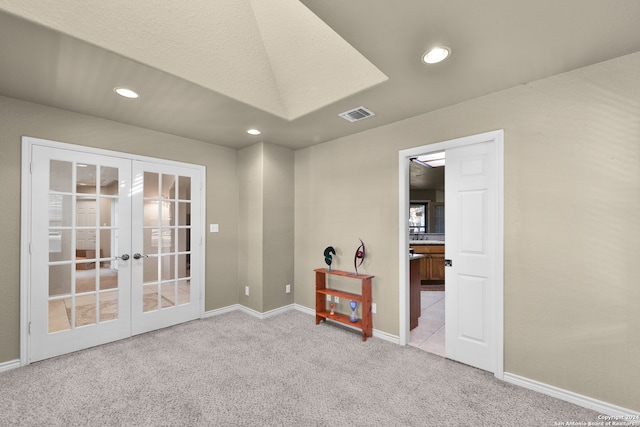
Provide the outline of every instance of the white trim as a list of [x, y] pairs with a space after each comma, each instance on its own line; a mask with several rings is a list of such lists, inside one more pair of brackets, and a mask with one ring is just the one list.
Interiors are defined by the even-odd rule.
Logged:
[[374, 337], [393, 343], [398, 345], [400, 344], [400, 340], [399, 336], [391, 334], [388, 333], [380, 330], [374, 329], [373, 330], [373, 337]]
[[30, 351], [29, 332], [28, 328], [30, 316], [29, 306], [30, 296], [30, 247], [31, 238], [30, 231], [31, 205], [30, 200], [31, 186], [31, 143], [25, 143], [25, 136], [22, 140], [21, 173], [21, 211], [20, 276], [20, 364], [22, 367], [30, 362]]
[[408, 224], [410, 195], [409, 194], [409, 157], [424, 154], [424, 149], [420, 148], [419, 152], [414, 153], [410, 150], [401, 150], [399, 153], [399, 164], [398, 168], [399, 172], [399, 229], [398, 233], [399, 237], [399, 345], [407, 345], [409, 341], [410, 308], [410, 290], [408, 285], [409, 281], [409, 260], [408, 256], [409, 240], [409, 228]]
[[314, 316], [315, 316], [315, 309], [311, 308], [298, 304], [294, 304], [294, 309], [295, 309], [309, 315]]
[[[372, 336], [395, 344], [399, 344], [399, 337], [377, 329], [372, 329]], [[315, 310], [298, 304], [294, 304], [296, 310], [300, 311], [311, 316], [315, 316]], [[330, 319], [325, 319], [329, 322], [337, 324], [354, 330], [359, 332], [362, 330], [350, 325], [338, 322], [334, 322]]]
[[[372, 336], [395, 344], [399, 344], [399, 337], [377, 329], [372, 329]], [[353, 330], [361, 334], [361, 329], [350, 325], [345, 323], [339, 322], [329, 319], [325, 319], [327, 323], [331, 323], [336, 325]], [[315, 316], [315, 310], [311, 314]]]
[[495, 306], [496, 370], [494, 374], [496, 378], [502, 379], [504, 372], [504, 318], [503, 314], [504, 270], [503, 260], [504, 230], [504, 130], [497, 130], [489, 132], [399, 151], [398, 161], [399, 181], [398, 191], [399, 195], [399, 248], [399, 345], [406, 345], [409, 341], [409, 261], [408, 257], [409, 237], [408, 221], [409, 191], [409, 159], [416, 156], [438, 151], [484, 142], [495, 142], [498, 193], [497, 198], [498, 219], [496, 242], [497, 253], [496, 278]]
[[496, 228], [497, 232], [496, 261], [495, 281], [497, 290], [494, 301], [496, 309], [494, 313], [495, 319], [496, 347], [496, 368], [495, 377], [502, 380], [504, 376], [504, 130], [495, 131], [494, 140], [497, 165], [496, 175], [498, 196], [497, 194], [497, 202], [498, 216], [494, 219], [497, 221]]
[[289, 311], [296, 308], [296, 304], [291, 304], [284, 306], [262, 313], [241, 304], [234, 304], [228, 306], [212, 310], [205, 312], [203, 317], [207, 318], [231, 312], [236, 311], [242, 311], [248, 314], [261, 320], [268, 318], [281, 313]]
[[200, 166], [201, 187], [200, 192], [201, 208], [202, 230], [200, 242], [200, 267], [198, 273], [201, 279], [200, 296], [200, 317], [204, 317], [205, 311], [206, 285], [206, 222], [206, 207], [207, 203], [206, 182], [206, 167]]
[[18, 368], [22, 366], [20, 359], [16, 359], [12, 360], [0, 363], [0, 373], [3, 372]]
[[[295, 303], [262, 313], [240, 304], [235, 304], [217, 309], [211, 310], [205, 313], [204, 318], [212, 317], [218, 315], [239, 310], [259, 319], [262, 320], [272, 316], [286, 312], [291, 310], [295, 310], [311, 316], [315, 316], [315, 310]], [[373, 336], [377, 338], [391, 342], [395, 344], [399, 344], [399, 337], [379, 330], [373, 329]], [[349, 325], [335, 322], [337, 324], [360, 332], [360, 329]], [[331, 319], [327, 320], [331, 323]]]
[[21, 185], [21, 224], [20, 259], [20, 363], [23, 367], [31, 362], [30, 357], [29, 323], [31, 318], [30, 308], [30, 259], [29, 248], [31, 240], [30, 229], [30, 220], [32, 213], [31, 199], [32, 177], [31, 170], [32, 146], [40, 146], [118, 158], [190, 169], [199, 171], [202, 180], [200, 184], [201, 208], [201, 226], [202, 232], [200, 237], [201, 249], [200, 253], [201, 259], [199, 271], [200, 279], [200, 301], [199, 312], [201, 317], [205, 317], [206, 249], [205, 241], [206, 235], [206, 166], [163, 159], [72, 144], [26, 136], [22, 136]]
[[240, 304], [232, 304], [234, 305], [227, 306], [213, 310], [205, 311], [202, 317], [203, 318], [208, 318], [227, 313], [239, 310]]
[[195, 164], [170, 160], [165, 159], [139, 155], [130, 153], [97, 148], [62, 142], [26, 136], [22, 136], [22, 144], [37, 145], [47, 147], [74, 151], [93, 154], [113, 157], [161, 164], [179, 167], [182, 167], [205, 170], [204, 166]]
[[550, 396], [554, 398], [568, 402], [613, 417], [621, 417], [615, 421], [625, 422], [632, 424], [640, 424], [640, 412], [625, 408], [560, 388], [523, 377], [518, 375], [504, 372], [504, 381], [512, 384]]
[[291, 304], [271, 310], [262, 313], [250, 308], [243, 305], [239, 304], [239, 310], [251, 315], [261, 320], [271, 317], [284, 312], [289, 311], [293, 309], [293, 304]]

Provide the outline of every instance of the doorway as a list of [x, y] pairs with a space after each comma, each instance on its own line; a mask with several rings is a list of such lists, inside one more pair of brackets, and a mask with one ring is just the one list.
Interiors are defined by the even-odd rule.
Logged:
[[446, 357], [492, 372], [500, 379], [503, 375], [503, 154], [503, 132], [502, 130], [399, 151], [399, 281], [400, 345], [406, 345], [409, 340], [409, 309], [410, 305], [409, 274], [409, 206], [409, 158], [444, 150], [447, 158], [447, 169], [445, 199], [446, 208], [445, 261], [453, 267], [446, 267], [446, 332], [445, 337]]
[[410, 264], [410, 337], [408, 344], [439, 356], [445, 357], [445, 273], [444, 264], [445, 216], [445, 179], [446, 157], [444, 151], [412, 157], [409, 166], [409, 183], [410, 189], [409, 224]]
[[202, 243], [204, 167], [141, 157], [24, 137], [23, 142], [23, 210], [26, 221], [22, 236], [23, 274], [21, 279], [22, 307], [21, 363], [25, 364], [202, 317], [203, 309], [203, 246], [190, 244], [195, 238]]

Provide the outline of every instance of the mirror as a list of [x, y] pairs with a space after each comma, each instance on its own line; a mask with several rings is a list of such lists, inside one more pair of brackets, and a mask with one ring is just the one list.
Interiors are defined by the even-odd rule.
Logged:
[[444, 198], [445, 194], [444, 177], [445, 167], [429, 167], [417, 162], [412, 161], [410, 164], [410, 175], [409, 179], [410, 189], [409, 230], [412, 235], [418, 235], [416, 241], [424, 234], [443, 234], [445, 229], [444, 218]]

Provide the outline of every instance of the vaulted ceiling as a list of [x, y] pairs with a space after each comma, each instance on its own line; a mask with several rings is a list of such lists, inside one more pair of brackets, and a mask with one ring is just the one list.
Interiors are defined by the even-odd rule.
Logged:
[[[55, 1], [0, 0], [0, 94], [238, 149], [262, 140], [296, 149], [366, 130], [498, 91], [640, 50], [640, 3], [636, 0], [443, 1], [431, 0], [361, 0], [339, 1], [313, 0], [169, 0]], [[420, 55], [435, 44], [450, 46], [453, 56], [438, 65], [424, 65]], [[350, 124], [337, 114], [363, 105], [376, 115]], [[118, 86], [130, 87], [142, 95], [136, 101], [115, 96], [113, 89]], [[246, 135], [248, 128], [261, 129], [261, 136]]]

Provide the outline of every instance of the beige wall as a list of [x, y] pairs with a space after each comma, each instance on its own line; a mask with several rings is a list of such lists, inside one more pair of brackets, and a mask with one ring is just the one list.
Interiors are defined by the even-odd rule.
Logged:
[[[263, 266], [263, 311], [267, 311], [294, 303], [294, 184], [294, 151], [271, 144], [265, 144], [264, 151], [264, 195]], [[291, 284], [291, 294], [285, 294], [285, 288], [286, 284]]]
[[[638, 285], [640, 224], [636, 219], [640, 206], [640, 53], [490, 95], [417, 117], [295, 152], [294, 193], [295, 222], [294, 259], [295, 303], [314, 308], [313, 269], [324, 265], [322, 252], [327, 245], [335, 246], [334, 268], [353, 270], [353, 254], [361, 237], [367, 246], [367, 259], [359, 271], [375, 275], [373, 296], [378, 308], [373, 327], [391, 334], [398, 335], [398, 150], [498, 129], [505, 129], [505, 371], [628, 408], [640, 410], [640, 370], [636, 369], [640, 353], [640, 289]], [[289, 153], [269, 149], [267, 144], [255, 146], [245, 153], [60, 110], [0, 97], [0, 183], [2, 226], [0, 252], [0, 362], [19, 358], [20, 136], [30, 136], [205, 165], [207, 169], [207, 223], [220, 223], [220, 233], [206, 233], [207, 257], [206, 310], [237, 304], [244, 288], [238, 266], [252, 257], [238, 249], [249, 238], [239, 232], [243, 214], [238, 210], [251, 200], [252, 162], [261, 162], [265, 174], [259, 190], [267, 194], [287, 179], [286, 172], [271, 183], [268, 165], [273, 153], [275, 165], [286, 164]], [[264, 269], [274, 280], [263, 300], [266, 308], [285, 304], [290, 295], [271, 300], [285, 280]], [[269, 252], [270, 232], [262, 230], [257, 235], [264, 241], [259, 250]], [[256, 258], [273, 266], [287, 261], [264, 254]], [[285, 234], [274, 247], [284, 248], [289, 237]], [[279, 213], [268, 206], [265, 217]]]
[[374, 317], [374, 328], [397, 336], [398, 332], [398, 150], [499, 129], [505, 130], [505, 372], [516, 374], [631, 409], [640, 410], [640, 368], [640, 288], [639, 284], [640, 232], [640, 94], [640, 52], [583, 69], [522, 86], [296, 152], [295, 219], [295, 302], [310, 308], [314, 307], [314, 268], [323, 266], [322, 250], [332, 244], [338, 252], [335, 268], [353, 270], [353, 253], [362, 237], [368, 250], [363, 271], [376, 276], [373, 283], [373, 298], [378, 312]]
[[[265, 312], [293, 303], [293, 269], [294, 231], [293, 227], [294, 163], [294, 154], [292, 150], [262, 142], [239, 151], [238, 162], [240, 193], [239, 261], [238, 265], [239, 289], [239, 299], [240, 303], [259, 312]], [[285, 284], [292, 284], [291, 294], [285, 293]], [[245, 296], [245, 285], [250, 287], [250, 296]]]
[[[262, 285], [263, 251], [263, 182], [264, 168], [263, 164], [264, 152], [264, 143], [259, 143], [238, 151], [238, 176], [240, 197], [239, 210], [238, 249], [238, 294], [240, 303], [258, 312], [262, 312], [263, 289]], [[245, 286], [249, 286], [249, 296], [245, 295]]]
[[207, 188], [206, 223], [220, 223], [220, 232], [206, 234], [206, 260], [205, 309], [209, 310], [237, 303], [237, 260], [238, 192], [236, 162], [237, 151], [187, 139], [112, 122], [0, 96], [0, 183], [2, 226], [0, 230], [0, 259], [4, 260], [0, 273], [0, 363], [19, 358], [19, 282], [20, 220], [21, 135], [28, 136], [154, 157], [158, 157], [206, 166]]

